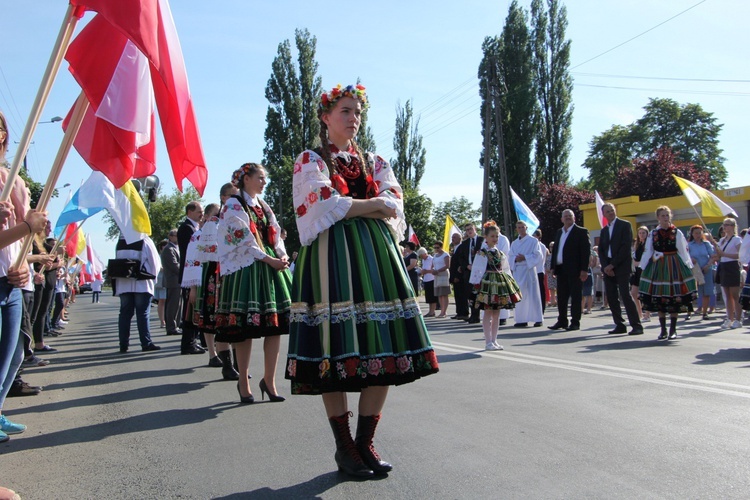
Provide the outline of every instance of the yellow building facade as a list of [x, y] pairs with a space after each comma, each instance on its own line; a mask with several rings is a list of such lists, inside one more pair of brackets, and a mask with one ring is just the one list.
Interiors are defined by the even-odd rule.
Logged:
[[[629, 221], [632, 226], [634, 238], [638, 227], [643, 226], [653, 229], [657, 224], [655, 212], [656, 208], [663, 205], [669, 206], [673, 213], [673, 222], [686, 236], [690, 227], [696, 224], [702, 224], [698, 214], [716, 237], [723, 218], [702, 216], [700, 204], [693, 208], [683, 195], [653, 200], [641, 201], [638, 196], [634, 196], [605, 200], [615, 206], [619, 218]], [[711, 191], [718, 197], [733, 208], [738, 215], [738, 231], [749, 226], [750, 220], [750, 186]], [[601, 228], [598, 218], [595, 202], [578, 206], [583, 213], [583, 225], [588, 229], [595, 244], [598, 244], [598, 239]]]

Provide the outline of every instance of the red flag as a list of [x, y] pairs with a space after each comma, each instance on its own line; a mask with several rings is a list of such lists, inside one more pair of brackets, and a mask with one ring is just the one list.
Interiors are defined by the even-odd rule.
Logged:
[[413, 228], [410, 224], [408, 227], [408, 235], [407, 240], [413, 242], [418, 248], [420, 245], [420, 243], [415, 232], [414, 232]]
[[187, 178], [202, 196], [207, 182], [207, 171], [191, 97], [180, 44], [167, 0], [70, 0], [70, 3], [97, 12], [129, 39], [149, 59], [154, 95], [170, 160], [178, 188], [182, 189], [182, 181]]
[[599, 193], [595, 189], [595, 199], [597, 214], [601, 227], [602, 228], [607, 227], [609, 221], [604, 217], [602, 209], [603, 209], [604, 201], [601, 197]]

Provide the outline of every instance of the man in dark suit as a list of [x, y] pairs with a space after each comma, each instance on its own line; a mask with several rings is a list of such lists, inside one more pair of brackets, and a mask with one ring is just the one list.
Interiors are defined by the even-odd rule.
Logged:
[[477, 235], [475, 225], [469, 222], [464, 228], [466, 238], [457, 249], [455, 256], [458, 260], [458, 270], [461, 274], [461, 279], [464, 285], [464, 289], [469, 303], [469, 314], [468, 323], [473, 324], [480, 322], [479, 315], [479, 309], [475, 308], [476, 294], [474, 290], [474, 286], [469, 283], [469, 279], [471, 274], [471, 269], [474, 258], [481, 248], [484, 238]]
[[[195, 201], [187, 204], [186, 209], [186, 218], [179, 226], [177, 232], [177, 237], [180, 254], [179, 280], [181, 285], [184, 271], [186, 254], [188, 245], [192, 236], [198, 228], [203, 215], [203, 208], [199, 202]], [[187, 312], [190, 306], [189, 301], [189, 288], [182, 288], [182, 298], [183, 304], [181, 317], [183, 318], [182, 327], [182, 331], [181, 354], [200, 354], [206, 351], [197, 344], [197, 330], [190, 319], [188, 319]]]
[[181, 286], [179, 278], [180, 270], [180, 252], [177, 245], [177, 229], [172, 229], [168, 234], [168, 242], [165, 246], [160, 255], [163, 277], [163, 286], [166, 290], [166, 297], [164, 309], [166, 331], [167, 335], [181, 335], [183, 331], [179, 328], [180, 324], [181, 304]]
[[627, 332], [620, 305], [620, 298], [623, 301], [629, 322], [632, 328], [630, 335], [639, 335], [644, 333], [636, 305], [630, 293], [630, 278], [632, 271], [632, 244], [633, 240], [631, 223], [616, 217], [616, 208], [611, 203], [605, 203], [602, 208], [602, 213], [609, 223], [601, 232], [598, 250], [604, 281], [607, 300], [615, 323], [615, 328], [607, 333], [614, 334]]
[[451, 242], [450, 255], [451, 259], [449, 268], [451, 284], [453, 285], [454, 294], [454, 298], [456, 306], [456, 315], [452, 316], [451, 319], [465, 320], [469, 319], [468, 299], [466, 295], [466, 291], [463, 279], [463, 273], [459, 272], [459, 264], [457, 256], [458, 251], [462, 243], [461, 235], [455, 232], [451, 238]]
[[[575, 216], [572, 210], [567, 209], [562, 212], [563, 227], [556, 233], [552, 262], [558, 286], [558, 318], [556, 323], [548, 328], [553, 330], [564, 329], [571, 331], [580, 329], [580, 321], [582, 309], [582, 285], [587, 278], [591, 249], [588, 230], [575, 224]], [[571, 302], [571, 318], [569, 324], [567, 316], [567, 310], [569, 299]]]

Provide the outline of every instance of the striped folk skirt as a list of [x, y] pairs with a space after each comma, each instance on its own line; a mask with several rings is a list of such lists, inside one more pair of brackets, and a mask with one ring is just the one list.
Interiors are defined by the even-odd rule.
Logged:
[[[248, 339], [287, 334], [289, 329], [291, 274], [288, 270], [276, 271], [271, 266], [260, 261], [254, 263], [231, 274], [222, 277], [216, 314], [216, 331], [215, 342], [240, 342]], [[266, 253], [273, 257], [277, 257], [272, 247], [266, 246]]]
[[401, 385], [438, 371], [438, 364], [411, 284], [398, 248], [384, 221], [365, 218], [353, 218], [340, 221], [321, 233], [311, 245], [302, 247], [297, 260], [292, 290], [292, 308], [286, 378], [292, 382], [292, 394], [319, 394], [329, 392], [357, 392], [369, 386]]
[[665, 253], [662, 258], [655, 262], [651, 260], [641, 274], [639, 285], [639, 296], [644, 310], [653, 312], [678, 313], [683, 310], [694, 300], [697, 288], [692, 272], [676, 253]]
[[516, 303], [522, 299], [522, 295], [519, 286], [512, 276], [501, 272], [486, 272], [481, 281], [475, 303], [475, 308], [495, 310], [502, 309], [510, 309], [514, 308]]
[[196, 298], [195, 305], [193, 309], [193, 323], [200, 331], [208, 333], [215, 333], [216, 321], [216, 309], [220, 277], [218, 271], [218, 262], [206, 262], [202, 264], [202, 276], [201, 285], [196, 288]]

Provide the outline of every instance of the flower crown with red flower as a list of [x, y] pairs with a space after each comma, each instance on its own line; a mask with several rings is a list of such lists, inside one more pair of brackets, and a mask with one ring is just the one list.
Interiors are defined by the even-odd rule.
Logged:
[[242, 187], [240, 182], [242, 177], [257, 171], [264, 168], [262, 165], [255, 163], [244, 163], [239, 169], [235, 170], [232, 174], [231, 183], [240, 188]]
[[325, 112], [330, 110], [341, 97], [351, 97], [359, 100], [363, 108], [367, 108], [367, 102], [366, 89], [362, 84], [350, 85], [343, 87], [340, 83], [329, 92], [321, 94], [321, 100], [319, 104], [319, 111]]

